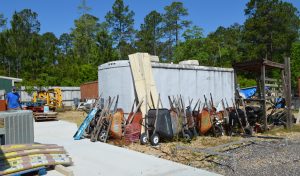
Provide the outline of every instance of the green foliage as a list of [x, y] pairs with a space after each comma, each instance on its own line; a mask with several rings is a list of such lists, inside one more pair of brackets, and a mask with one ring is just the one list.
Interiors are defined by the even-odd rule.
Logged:
[[203, 38], [203, 29], [197, 26], [193, 26], [192, 28], [189, 28], [186, 30], [185, 31], [182, 35], [182, 37], [186, 40], [195, 39], [199, 39]]
[[205, 65], [225, 67], [231, 67], [233, 60], [239, 61], [241, 57], [241, 52], [242, 42], [241, 44], [242, 36], [241, 37], [242, 30], [242, 26], [238, 25], [239, 24], [235, 24], [227, 28], [220, 27], [213, 33], [209, 34], [207, 38], [202, 38], [201, 28], [195, 27], [186, 30], [183, 34], [185, 41], [180, 43], [176, 48], [175, 53], [175, 57], [176, 61], [186, 60], [187, 59], [194, 59], [198, 60], [200, 64]]
[[36, 12], [32, 12], [31, 9], [25, 9], [19, 12], [15, 12], [12, 18], [11, 24], [13, 32], [21, 34], [25, 34], [38, 33], [40, 30], [40, 23], [37, 19], [38, 14]]
[[137, 49], [140, 52], [146, 52], [151, 54], [154, 55], [162, 56], [162, 51], [163, 47], [162, 42], [159, 41], [163, 38], [162, 24], [163, 18], [161, 14], [156, 11], [151, 11], [144, 19], [144, 24], [141, 24], [140, 29], [141, 27], [140, 31], [137, 34], [137, 39], [136, 43]]
[[68, 53], [69, 55], [72, 50], [73, 45], [72, 44], [72, 39], [70, 35], [66, 33], [63, 33], [60, 37], [58, 43], [60, 49], [60, 53], [63, 54], [67, 55]]
[[25, 91], [30, 95], [32, 95], [34, 91], [35, 91], [33, 86], [25, 86]]
[[257, 85], [256, 80], [249, 78], [246, 77], [242, 75], [239, 75], [237, 79], [240, 87], [241, 88], [256, 86]]
[[95, 42], [97, 34], [100, 30], [100, 25], [98, 22], [98, 18], [94, 16], [88, 14], [84, 14], [77, 20], [75, 20], [75, 28], [72, 30], [71, 35], [73, 38], [74, 53], [76, 57], [80, 58], [79, 62], [84, 64], [85, 63], [92, 63], [92, 61], [97, 59], [97, 54], [93, 52], [95, 47], [96, 47], [96, 43]]
[[181, 43], [176, 47], [174, 55], [175, 57], [175, 62], [178, 62], [189, 59], [195, 60], [199, 60], [199, 63], [206, 65], [207, 63], [206, 59], [207, 57], [207, 52], [206, 54], [204, 50], [203, 52], [203, 46], [204, 44], [202, 39], [201, 38], [199, 39], [192, 39], [186, 40], [186, 41]]
[[[7, 29], [6, 24], [7, 20], [0, 12], [0, 75], [24, 78], [23, 84], [30, 86], [77, 86], [85, 82], [97, 80], [97, 65], [120, 59], [127, 58], [127, 55], [136, 52], [147, 52], [160, 57], [162, 62], [179, 62], [183, 60], [192, 59], [198, 60], [201, 65], [224, 67], [231, 67], [233, 62], [254, 59], [267, 58], [277, 62], [282, 62], [284, 56], [291, 56], [292, 80], [292, 87], [296, 87], [297, 79], [300, 75], [300, 50], [299, 35], [300, 22], [298, 10], [290, 3], [279, 0], [249, 0], [245, 9], [246, 21], [243, 25], [235, 24], [228, 27], [219, 27], [207, 36], [203, 36], [203, 30], [197, 26], [191, 26], [191, 22], [186, 20], [188, 13], [182, 2], [173, 2], [164, 8], [163, 12], [152, 11], [146, 15], [138, 31], [134, 30], [134, 12], [121, 0], [115, 0], [111, 10], [105, 15], [105, 22], [100, 22], [98, 18], [88, 13], [90, 9], [86, 4], [86, 0], [82, 0], [79, 7], [80, 17], [74, 21], [74, 26], [69, 33], [65, 33], [57, 38], [53, 33], [49, 32], [40, 35], [41, 24], [38, 20], [38, 14], [29, 9], [14, 12]], [[256, 81], [252, 79], [253, 75], [245, 73], [237, 78], [241, 87], [247, 87], [255, 85]], [[278, 71], [267, 72], [268, 76], [281, 76]]]
[[300, 66], [300, 42], [297, 42], [293, 43], [291, 51], [291, 73], [292, 87], [295, 88], [297, 87], [297, 81], [299, 77], [300, 79], [300, 68], [299, 70]]
[[110, 11], [106, 14], [105, 18], [109, 28], [110, 28], [113, 38], [113, 39], [117, 45], [120, 53], [120, 58], [127, 58], [127, 55], [131, 53], [125, 52], [128, 51], [122, 47], [127, 47], [122, 44], [127, 44], [125, 43], [130, 42], [133, 40], [135, 31], [133, 25], [134, 25], [134, 21], [133, 16], [134, 18], [134, 12], [130, 10], [128, 6], [125, 6], [123, 0], [116, 0], [113, 5], [112, 7], [112, 11]]
[[221, 27], [220, 27], [213, 33], [209, 34], [208, 39], [206, 42], [207, 49], [205, 49], [209, 52], [211, 63], [216, 66], [231, 67], [233, 61], [240, 61], [241, 59], [243, 43], [241, 42], [242, 38], [242, 26], [238, 24], [235, 24], [227, 28]]
[[53, 33], [49, 32], [43, 34], [39, 34], [40, 24], [37, 18], [37, 14], [29, 9], [25, 9], [19, 12], [15, 12], [11, 21], [11, 28], [0, 32], [0, 74], [10, 76], [23, 78], [23, 84], [30, 86], [78, 86], [84, 82], [97, 80], [97, 66], [105, 62], [114, 60], [118, 57], [112, 43], [113, 43], [111, 35], [105, 31], [105, 25], [98, 22], [98, 18], [85, 13], [78, 19], [74, 21], [75, 25], [70, 34], [64, 33], [58, 39]]
[[166, 57], [169, 61], [173, 59], [173, 47], [179, 45], [179, 38], [181, 30], [185, 28], [190, 27], [189, 26], [191, 22], [186, 20], [184, 20], [184, 17], [188, 16], [188, 10], [184, 7], [182, 2], [172, 2], [172, 4], [164, 8], [165, 10], [164, 18], [163, 19], [164, 25], [163, 29], [167, 40], [167, 46]]
[[96, 63], [101, 64], [111, 61], [116, 60], [118, 57], [117, 53], [114, 49], [113, 46], [113, 42], [112, 38], [108, 33], [107, 31], [103, 30], [99, 32], [98, 31], [96, 38], [96, 42], [97, 48], [99, 55], [97, 59], [99, 61]]
[[5, 19], [3, 14], [0, 13], [0, 29], [4, 27], [5, 27], [6, 23], [6, 19]]
[[246, 45], [247, 50], [244, 51], [245, 57], [252, 59], [259, 59], [266, 58], [275, 61], [279, 62], [283, 62], [283, 56], [289, 56], [292, 43], [298, 38], [299, 27], [300, 23], [298, 10], [290, 3], [279, 0], [251, 0], [247, 4], [247, 6], [245, 10], [245, 14], [248, 18], [245, 23], [244, 38]]

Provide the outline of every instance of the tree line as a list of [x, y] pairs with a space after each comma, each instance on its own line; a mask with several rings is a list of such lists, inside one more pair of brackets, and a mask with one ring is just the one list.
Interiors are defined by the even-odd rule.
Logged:
[[[233, 24], [229, 27], [220, 27], [206, 36], [202, 35], [204, 30], [187, 19], [189, 12], [182, 2], [173, 2], [164, 8], [164, 12], [152, 11], [146, 15], [139, 29], [134, 29], [134, 19], [135, 13], [121, 0], [115, 0], [111, 9], [105, 16], [105, 20], [101, 22], [98, 17], [90, 14], [90, 7], [86, 6], [86, 1], [82, 0], [78, 8], [81, 14], [79, 18], [74, 20], [74, 26], [69, 33], [64, 33], [57, 37], [51, 32], [40, 33], [41, 24], [38, 19], [38, 14], [30, 9], [25, 9], [15, 12], [10, 20], [6, 19], [0, 12], [0, 75], [24, 78], [23, 84], [29, 85], [46, 86], [52, 85], [63, 86], [77, 86], [84, 82], [97, 80], [97, 66], [110, 61], [122, 59], [128, 59], [128, 55], [137, 52], [145, 52], [159, 56], [162, 62], [178, 62], [183, 60], [192, 59], [198, 60], [201, 65], [224, 67], [231, 67], [233, 62], [247, 60], [264, 58], [278, 62], [283, 62], [283, 57], [291, 57], [293, 83], [294, 87], [299, 76], [300, 56], [299, 30], [300, 22], [298, 9], [290, 3], [279, 0], [249, 0], [244, 10], [246, 21], [242, 24]], [[246, 74], [240, 78], [242, 86], [246, 86], [252, 84], [254, 80], [248, 79]], [[278, 73], [269, 73], [275, 75]]]

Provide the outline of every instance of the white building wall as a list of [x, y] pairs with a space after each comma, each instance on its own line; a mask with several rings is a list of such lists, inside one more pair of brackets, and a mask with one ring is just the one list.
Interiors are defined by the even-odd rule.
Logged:
[[[211, 67], [184, 65], [157, 63], [152, 63], [154, 77], [156, 84], [158, 93], [160, 93], [163, 104], [164, 107], [169, 108], [168, 95], [172, 96], [183, 95], [186, 107], [188, 104], [188, 100], [192, 98], [194, 99], [192, 106], [196, 103], [197, 99], [200, 98], [203, 104], [204, 100], [203, 94], [208, 98], [209, 98], [211, 92], [216, 106], [222, 99], [226, 98], [230, 104], [231, 100], [234, 96], [234, 76], [233, 69]], [[130, 68], [129, 61], [116, 61], [107, 63], [99, 66], [98, 73], [99, 95], [106, 99], [109, 96], [114, 96], [119, 95], [119, 107], [123, 108], [126, 113], [130, 112], [132, 104], [134, 100], [134, 86]]]

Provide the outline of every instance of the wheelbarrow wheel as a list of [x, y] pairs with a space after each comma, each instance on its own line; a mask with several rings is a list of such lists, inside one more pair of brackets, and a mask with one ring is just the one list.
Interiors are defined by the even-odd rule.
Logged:
[[147, 144], [148, 140], [147, 134], [146, 133], [142, 133], [140, 137], [140, 143], [143, 145]]
[[253, 131], [252, 127], [246, 127], [245, 129], [244, 127], [245, 134], [249, 136], [252, 136], [253, 135]]
[[188, 130], [186, 130], [185, 132], [184, 130], [183, 138], [187, 141], [191, 141], [193, 137], [192, 133]]
[[152, 134], [152, 136], [150, 138], [150, 142], [152, 146], [157, 146], [159, 144], [160, 138], [158, 134], [156, 133]]
[[221, 127], [217, 125], [215, 127], [215, 137], [218, 137], [223, 136], [223, 131]]
[[105, 141], [106, 131], [107, 130], [102, 130], [99, 135], [98, 138], [98, 139], [100, 142], [104, 142]]

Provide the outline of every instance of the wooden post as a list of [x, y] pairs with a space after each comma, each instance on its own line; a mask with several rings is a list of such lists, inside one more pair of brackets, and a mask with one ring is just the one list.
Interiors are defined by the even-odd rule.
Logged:
[[283, 70], [281, 71], [282, 83], [282, 90], [283, 88], [282, 98], [285, 98], [286, 100], [287, 90], [286, 91], [287, 86], [286, 81], [285, 70]]
[[266, 132], [267, 128], [267, 123], [266, 108], [266, 97], [265, 93], [266, 95], [265, 88], [265, 66], [266, 65], [262, 64], [261, 69], [261, 97], [262, 101], [261, 102], [263, 110], [264, 125], [264, 129]]
[[287, 126], [286, 124], [287, 129], [291, 129], [292, 125], [292, 120], [291, 103], [291, 79], [290, 62], [290, 58], [285, 58], [285, 69], [286, 85], [286, 99], [287, 115]]

